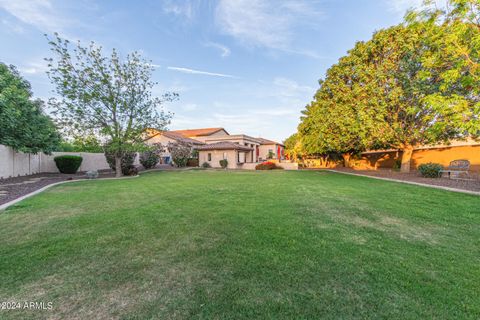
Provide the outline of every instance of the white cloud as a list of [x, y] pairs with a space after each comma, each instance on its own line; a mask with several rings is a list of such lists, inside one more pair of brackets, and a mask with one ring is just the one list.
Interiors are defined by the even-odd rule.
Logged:
[[209, 42], [205, 43], [205, 46], [210, 47], [212, 47], [220, 50], [221, 52], [221, 57], [227, 57], [231, 54], [231, 50], [227, 47], [221, 44], [213, 42]]
[[49, 0], [0, 0], [0, 7], [24, 23], [32, 25], [40, 30], [44, 32], [62, 32], [65, 27], [70, 24], [69, 20], [62, 17]]
[[391, 10], [396, 12], [400, 14], [404, 14], [408, 9], [415, 8], [419, 7], [423, 2], [423, 0], [387, 0], [388, 5], [389, 5]]
[[23, 27], [19, 24], [10, 20], [11, 19], [2, 19], [1, 22], [2, 26], [15, 33], [20, 34], [24, 33], [25, 31]]
[[313, 8], [311, 1], [299, 0], [294, 1], [290, 0], [281, 2], [272, 0], [220, 0], [217, 7], [215, 17], [218, 25], [224, 33], [233, 36], [245, 45], [256, 47], [264, 47], [282, 50], [288, 52], [302, 54], [302, 50], [295, 51], [291, 49], [295, 26], [318, 18], [323, 15]]
[[203, 75], [220, 77], [231, 78], [238, 78], [232, 75], [219, 73], [217, 73], [197, 70], [183, 67], [178, 67], [168, 66], [167, 69], [180, 72], [182, 73], [193, 74]]
[[276, 77], [273, 82], [275, 86], [277, 86], [282, 88], [282, 94], [286, 96], [296, 96], [299, 94], [307, 92], [311, 92], [312, 94], [315, 92], [315, 88], [308, 86], [303, 86], [292, 80], [282, 77]]
[[180, 108], [184, 111], [193, 111], [197, 109], [198, 107], [198, 105], [194, 103], [189, 103], [182, 105]]
[[47, 63], [43, 61], [44, 62], [31, 62], [26, 65], [19, 68], [19, 71], [22, 73], [35, 75], [33, 74], [42, 74], [49, 70], [48, 69]]
[[256, 110], [252, 112], [252, 113], [256, 115], [281, 117], [285, 116], [296, 115], [298, 114], [298, 110], [293, 109], [281, 108], [266, 108], [268, 109]]
[[168, 14], [172, 14], [175, 16], [183, 18], [190, 20], [193, 18], [194, 14], [194, 9], [191, 2], [187, 0], [188, 1], [180, 1], [176, 0], [178, 1], [166, 1], [163, 6], [163, 11]]

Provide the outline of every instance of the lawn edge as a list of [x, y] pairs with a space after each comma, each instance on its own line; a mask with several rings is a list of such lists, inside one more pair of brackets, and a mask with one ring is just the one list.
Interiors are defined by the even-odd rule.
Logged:
[[32, 192], [15, 199], [1, 205], [0, 206], [0, 214], [6, 209], [11, 206], [26, 199], [36, 195], [50, 188], [51, 187], [63, 184], [76, 182], [91, 181], [117, 180], [137, 178], [141, 175], [136, 175], [136, 176], [107, 178], [88, 179], [84, 179], [72, 180], [62, 181], [50, 184]]
[[480, 192], [460, 189], [442, 186], [428, 184], [410, 181], [380, 177], [378, 177], [367, 175], [348, 172], [339, 171], [331, 169], [326, 169], [323, 171], [327, 171], [342, 174], [356, 176], [365, 177], [380, 180], [395, 182], [407, 184], [420, 186], [438, 189], [453, 192], [468, 194], [473, 195], [480, 196]]

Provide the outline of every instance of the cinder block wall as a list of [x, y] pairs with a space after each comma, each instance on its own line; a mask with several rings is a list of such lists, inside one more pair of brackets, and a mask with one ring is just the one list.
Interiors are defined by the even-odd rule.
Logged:
[[[15, 152], [12, 148], [0, 144], [0, 178], [5, 178], [28, 175], [44, 172], [58, 172], [54, 159], [55, 156], [64, 155], [80, 155], [83, 159], [79, 171], [99, 170], [110, 169], [103, 153], [65, 152], [55, 152], [51, 155], [46, 155], [42, 153], [36, 154], [31, 154], [19, 152]], [[139, 165], [138, 154], [135, 160], [135, 165]]]

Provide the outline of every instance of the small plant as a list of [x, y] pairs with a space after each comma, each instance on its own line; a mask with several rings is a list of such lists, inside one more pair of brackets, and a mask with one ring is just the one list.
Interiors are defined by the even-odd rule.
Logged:
[[63, 156], [58, 156], [54, 158], [54, 160], [58, 169], [61, 173], [70, 174], [75, 174], [78, 170], [82, 162], [82, 157], [74, 155], [61, 155]]
[[256, 165], [255, 169], [258, 170], [269, 170], [282, 169], [284, 168], [277, 166], [275, 163], [268, 161], [264, 162], [263, 162], [257, 165]]
[[401, 167], [401, 159], [395, 159], [394, 163], [392, 167], [393, 170], [395, 171], [399, 171]]
[[139, 161], [145, 169], [147, 169], [154, 168], [157, 164], [159, 162], [160, 158], [159, 154], [156, 151], [152, 150], [148, 150], [146, 151], [145, 151], [140, 154]]
[[199, 165], [199, 160], [195, 158], [189, 158], [187, 162], [187, 166], [190, 167], [198, 167]]
[[208, 162], [204, 162], [202, 165], [202, 168], [211, 168], [211, 166]]
[[223, 159], [219, 161], [220, 165], [223, 169], [226, 169], [228, 165], [228, 161], [227, 159]]
[[441, 173], [440, 171], [443, 169], [443, 165], [436, 163], [426, 163], [418, 166], [418, 170], [423, 177], [430, 178], [436, 178], [440, 177]]
[[138, 168], [136, 166], [132, 165], [131, 165], [124, 169], [122, 167], [122, 173], [126, 176], [134, 176], [138, 175]]

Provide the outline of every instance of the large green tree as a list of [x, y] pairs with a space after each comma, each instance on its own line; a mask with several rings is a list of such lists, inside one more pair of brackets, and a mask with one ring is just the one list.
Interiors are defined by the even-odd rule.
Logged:
[[410, 14], [406, 23], [377, 32], [370, 41], [359, 43], [327, 73], [314, 100], [307, 108], [299, 130], [305, 150], [311, 153], [330, 151], [347, 152], [353, 150], [372, 149], [388, 147], [402, 149], [402, 171], [409, 171], [412, 151], [417, 146], [479, 135], [479, 116], [478, 47], [479, 43], [478, 0], [451, 0], [453, 10], [449, 12], [428, 9]]
[[284, 140], [285, 150], [285, 154], [289, 157], [287, 158], [294, 161], [298, 161], [298, 159], [303, 157], [303, 149], [300, 138], [298, 133], [294, 133], [286, 139]]
[[9, 146], [18, 151], [33, 153], [43, 152], [48, 154], [57, 148], [60, 141], [60, 137], [53, 122], [47, 114], [43, 111], [44, 103], [39, 99], [33, 99], [30, 83], [21, 77], [15, 67], [0, 63], [0, 144]]
[[371, 81], [371, 75], [368, 71], [364, 62], [367, 58], [368, 52], [364, 43], [358, 42], [354, 49], [350, 50], [348, 55], [342, 58], [327, 71], [325, 79], [320, 81], [320, 88], [316, 93], [313, 100], [303, 112], [302, 121], [298, 129], [303, 148], [308, 154], [325, 155], [335, 153], [341, 153], [344, 159], [344, 163], [348, 166], [351, 155], [362, 151], [385, 142], [387, 137], [382, 124], [376, 110], [382, 107], [378, 105], [382, 101], [373, 97], [378, 94], [377, 88]]
[[72, 50], [68, 40], [61, 39], [56, 33], [55, 38], [48, 41], [55, 58], [47, 59], [50, 69], [48, 73], [60, 98], [50, 100], [58, 118], [65, 128], [69, 128], [76, 132], [83, 132], [96, 131], [109, 140], [109, 152], [113, 152], [115, 156], [115, 165], [117, 177], [121, 175], [121, 156], [131, 149], [131, 145], [142, 144], [142, 135], [147, 128], [165, 129], [172, 115], [161, 108], [163, 102], [177, 97], [176, 93], [167, 93], [161, 97], [152, 96], [152, 90], [156, 83], [151, 80], [153, 69], [151, 62], [144, 59], [136, 51], [122, 58], [115, 49], [107, 56], [102, 54], [102, 48], [92, 43], [88, 46], [82, 46], [79, 42]]

